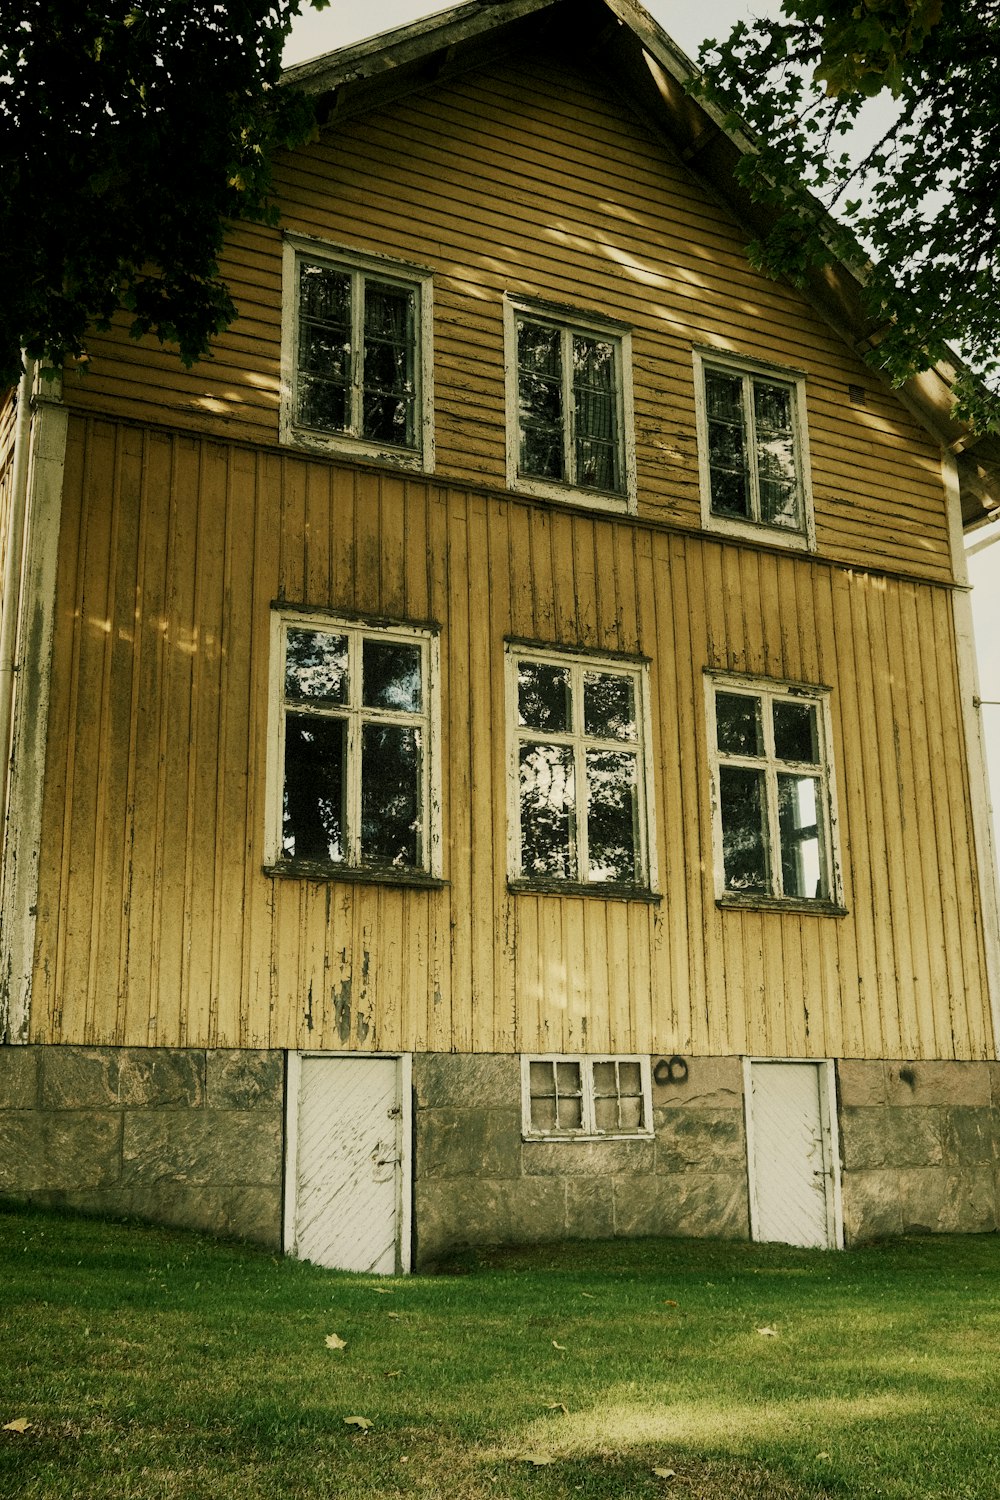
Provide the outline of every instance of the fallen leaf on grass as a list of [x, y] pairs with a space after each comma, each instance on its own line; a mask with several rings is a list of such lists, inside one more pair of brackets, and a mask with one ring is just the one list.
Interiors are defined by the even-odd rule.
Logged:
[[20, 1434], [23, 1434], [33, 1424], [26, 1418], [20, 1417], [14, 1419], [3, 1426], [3, 1430], [10, 1431]]
[[325, 1345], [332, 1350], [341, 1350], [347, 1347], [346, 1341], [342, 1340], [335, 1332], [325, 1337]]
[[553, 1339], [551, 1342], [554, 1348], [563, 1352], [566, 1352], [567, 1346], [562, 1345]]
[[552, 1457], [547, 1455], [526, 1453], [517, 1455], [518, 1461], [538, 1466], [544, 1466], [553, 1464], [556, 1460]]
[[394, 1295], [394, 1289], [387, 1287], [374, 1287], [370, 1289], [376, 1294], [381, 1295]]
[[386, 1378], [391, 1379], [398, 1378], [402, 1372], [398, 1370], [389, 1370], [384, 1373]]
[[372, 1422], [368, 1419], [362, 1416], [347, 1416], [343, 1420], [344, 1424], [355, 1427], [362, 1431], [366, 1431], [371, 1428]]
[[663, 1299], [663, 1305], [671, 1307], [676, 1307], [679, 1305], [677, 1301], [673, 1299]]
[[389, 1311], [386, 1315], [389, 1319], [396, 1320], [401, 1320], [401, 1314], [394, 1311]]
[[816, 1454], [816, 1459], [821, 1460], [829, 1460], [831, 1457], [831, 1453], [824, 1451], [822, 1451]]
[[545, 1402], [544, 1405], [546, 1409], [554, 1411], [558, 1410], [568, 1415], [568, 1407], [562, 1402]]
[[756, 1330], [759, 1335], [766, 1337], [770, 1337], [774, 1338], [778, 1337], [777, 1331], [769, 1327], [758, 1327]]
[[585, 1291], [581, 1291], [580, 1295], [585, 1298], [592, 1300], [597, 1300], [596, 1295], [589, 1293]]
[[655, 1467], [652, 1472], [655, 1476], [666, 1479], [676, 1477], [676, 1471], [671, 1468], [659, 1467]]

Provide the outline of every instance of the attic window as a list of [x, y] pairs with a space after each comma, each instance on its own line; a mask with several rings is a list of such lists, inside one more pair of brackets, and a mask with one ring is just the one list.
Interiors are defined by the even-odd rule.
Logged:
[[635, 485], [630, 376], [630, 330], [595, 317], [507, 299], [505, 307], [508, 385], [508, 483], [512, 489], [545, 497], [616, 509], [634, 508]]
[[286, 249], [286, 278], [282, 439], [299, 445], [339, 449], [364, 457], [430, 468], [431, 433], [429, 423], [430, 357], [430, 274], [373, 257], [353, 255], [310, 241], [289, 240]]
[[708, 527], [791, 546], [812, 546], [812, 520], [803, 377], [756, 362], [723, 359], [696, 351], [695, 356], [703, 523]]

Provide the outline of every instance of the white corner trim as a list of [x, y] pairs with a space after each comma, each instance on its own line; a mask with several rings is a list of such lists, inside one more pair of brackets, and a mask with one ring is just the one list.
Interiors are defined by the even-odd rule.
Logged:
[[3, 861], [0, 876], [0, 1039], [14, 1044], [28, 1041], [48, 726], [56, 586], [68, 421], [68, 413], [57, 396], [37, 393], [29, 437], [24, 549], [18, 608], [8, 793], [2, 839]]
[[[952, 605], [955, 631], [959, 687], [967, 760], [977, 882], [981, 908], [987, 987], [993, 1031], [994, 1056], [1000, 1059], [1000, 897], [994, 823], [985, 752], [981, 710], [978, 706], [979, 683], [971, 601], [966, 586], [952, 590]], [[967, 585], [968, 575], [963, 544], [960, 489], [957, 461], [950, 453], [943, 452], [942, 461], [953, 571], [956, 583]]]

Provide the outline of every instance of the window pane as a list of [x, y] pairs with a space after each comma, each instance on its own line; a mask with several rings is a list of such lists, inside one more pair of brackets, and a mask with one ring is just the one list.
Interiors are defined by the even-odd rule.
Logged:
[[768, 382], [754, 379], [753, 384], [754, 408], [756, 426], [759, 438], [777, 432], [791, 432], [791, 390], [787, 387], [772, 384]]
[[365, 639], [363, 643], [363, 706], [399, 711], [420, 712], [422, 704], [422, 651], [419, 645], [405, 643]]
[[607, 1097], [596, 1097], [594, 1102], [595, 1124], [596, 1130], [603, 1133], [616, 1133], [619, 1129], [619, 1105], [617, 1094]]
[[790, 529], [802, 529], [797, 485], [793, 483], [784, 483], [762, 478], [760, 486], [761, 496], [761, 516], [763, 521], [769, 524], [786, 527]]
[[302, 425], [326, 431], [345, 432], [351, 425], [349, 385], [300, 373], [297, 386], [296, 421]]
[[642, 1092], [641, 1067], [639, 1062], [625, 1062], [618, 1064], [619, 1078], [619, 1090], [622, 1095], [640, 1096]]
[[638, 812], [636, 755], [589, 750], [586, 755], [589, 865], [587, 875], [588, 881], [635, 881], [639, 874], [636, 855]]
[[634, 741], [637, 736], [635, 701], [635, 683], [633, 677], [618, 673], [587, 672], [584, 676], [584, 711], [585, 733], [596, 738]]
[[709, 418], [742, 424], [743, 420], [742, 399], [742, 376], [724, 374], [718, 371], [705, 370], [705, 385], [708, 414]]
[[747, 768], [724, 765], [720, 767], [720, 789], [725, 889], [736, 892], [768, 892], [768, 882], [765, 825], [764, 773]]
[[747, 518], [751, 515], [747, 477], [743, 472], [736, 473], [713, 468], [711, 472], [711, 511], [716, 514]]
[[824, 899], [828, 896], [818, 819], [819, 781], [815, 778], [779, 774], [777, 778], [779, 831], [783, 890], [784, 895], [812, 899]]
[[363, 436], [403, 446], [414, 446], [415, 291], [366, 280], [364, 318]]
[[565, 1130], [577, 1130], [582, 1128], [582, 1086], [580, 1064], [568, 1062], [557, 1062], [556, 1073], [558, 1095], [557, 1108], [557, 1118], [558, 1128]]
[[578, 1097], [565, 1098], [560, 1096], [557, 1106], [557, 1125], [560, 1130], [580, 1130], [582, 1126], [582, 1099]]
[[561, 340], [560, 330], [520, 319], [517, 330], [518, 346], [518, 398], [521, 433], [519, 468], [521, 473], [532, 476], [559, 479], [564, 477], [563, 431], [564, 427]]
[[576, 444], [576, 483], [581, 487], [617, 492], [620, 488], [617, 460], [617, 449], [614, 445], [591, 439], [578, 437]]
[[288, 700], [306, 700], [313, 703], [346, 704], [348, 691], [348, 644], [346, 636], [323, 632], [288, 629], [286, 643], [285, 693]]
[[327, 324], [332, 324], [349, 327], [351, 319], [350, 302], [351, 274], [323, 264], [299, 261], [299, 276], [300, 316]]
[[561, 428], [549, 428], [522, 426], [520, 448], [519, 471], [522, 475], [559, 480], [564, 478], [564, 454]]
[[616, 374], [616, 344], [611, 341], [575, 335], [573, 341], [576, 450], [576, 482], [581, 486], [615, 490], [619, 488], [618, 459]]
[[524, 876], [548, 876], [574, 880], [577, 876], [575, 841], [575, 781], [571, 747], [540, 744], [521, 745], [519, 758], [521, 846], [521, 871]]
[[745, 446], [743, 427], [725, 423], [713, 421], [709, 425], [709, 452], [712, 469], [733, 470], [741, 474], [745, 468]]
[[718, 749], [724, 753], [745, 756], [764, 756], [764, 747], [761, 713], [761, 701], [758, 696], [717, 692], [715, 696]]
[[571, 727], [571, 676], [569, 668], [531, 661], [519, 661], [518, 666], [518, 722], [528, 728], [558, 732], [568, 732]]
[[361, 860], [366, 863], [413, 867], [418, 863], [420, 820], [421, 733], [403, 726], [368, 723], [362, 727]]
[[778, 700], [773, 703], [773, 719], [775, 754], [781, 760], [820, 764], [817, 728], [816, 705]]
[[339, 862], [346, 858], [345, 804], [347, 724], [343, 719], [290, 713], [286, 715], [283, 803], [282, 851], [284, 857]]
[[582, 1092], [580, 1065], [575, 1062], [561, 1061], [556, 1064], [556, 1075], [558, 1091], [560, 1096], [573, 1095], [579, 1096]]
[[643, 1100], [641, 1096], [623, 1095], [619, 1102], [619, 1128], [624, 1131], [637, 1131], [645, 1128]]
[[531, 1098], [548, 1097], [555, 1098], [555, 1075], [553, 1066], [550, 1062], [540, 1061], [531, 1061], [529, 1065], [529, 1086]]
[[299, 318], [297, 400], [297, 420], [306, 425], [326, 430], [345, 431], [350, 425], [349, 389], [351, 377], [351, 279], [349, 274], [320, 264], [299, 262]]
[[607, 1097], [617, 1097], [618, 1087], [616, 1064], [612, 1061], [598, 1061], [593, 1063], [594, 1098]]
[[548, 1097], [532, 1097], [530, 1107], [530, 1114], [531, 1124], [534, 1129], [540, 1131], [554, 1131], [557, 1127], [557, 1112], [556, 1099], [554, 1093]]

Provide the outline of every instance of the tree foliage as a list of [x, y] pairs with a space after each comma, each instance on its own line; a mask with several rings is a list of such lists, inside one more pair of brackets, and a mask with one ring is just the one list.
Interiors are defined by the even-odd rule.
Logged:
[[739, 24], [725, 42], [708, 42], [702, 52], [703, 91], [730, 112], [729, 123], [749, 125], [757, 144], [739, 168], [753, 195], [776, 210], [772, 226], [750, 251], [758, 266], [801, 282], [810, 270], [837, 257], [861, 268], [878, 344], [870, 358], [898, 383], [957, 349], [979, 377], [961, 376], [956, 390], [959, 414], [985, 429], [1000, 430], [1000, 93], [1000, 0], [784, 0], [780, 20]]
[[[217, 269], [226, 226], [236, 218], [272, 222], [270, 162], [275, 147], [303, 138], [311, 127], [311, 108], [302, 94], [279, 85], [282, 47], [300, 0], [4, 0], [0, 20], [0, 382], [18, 377], [21, 350], [60, 366], [69, 354], [85, 358], [88, 328], [105, 327], [120, 308], [129, 314], [134, 337], [149, 333], [176, 347], [188, 365], [206, 352], [211, 337], [235, 318], [235, 307]], [[322, 9], [329, 0], [309, 0]]]

